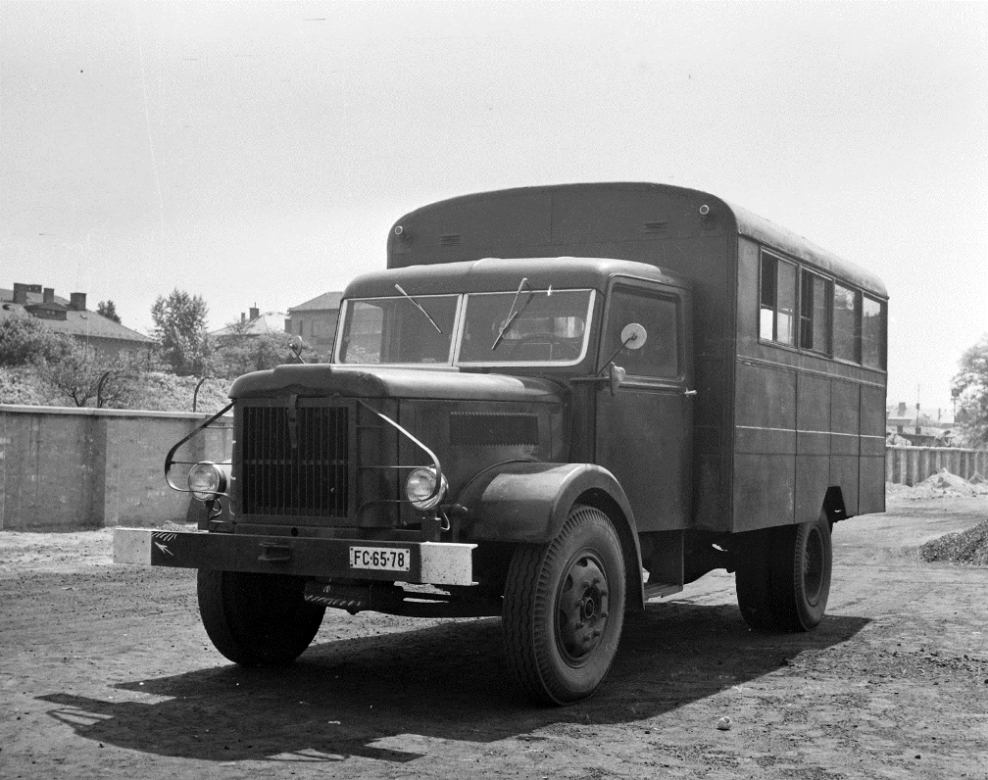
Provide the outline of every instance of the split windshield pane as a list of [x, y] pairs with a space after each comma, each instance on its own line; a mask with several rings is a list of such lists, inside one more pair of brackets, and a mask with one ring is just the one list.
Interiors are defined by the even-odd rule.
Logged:
[[451, 350], [458, 296], [402, 296], [404, 297], [349, 300], [342, 326], [339, 359], [341, 363], [378, 364], [448, 364], [451, 359]]
[[531, 290], [524, 286], [519, 292], [479, 293], [466, 296], [463, 336], [456, 363], [463, 364], [515, 363], [520, 364], [575, 363], [585, 356], [592, 297], [590, 290]]

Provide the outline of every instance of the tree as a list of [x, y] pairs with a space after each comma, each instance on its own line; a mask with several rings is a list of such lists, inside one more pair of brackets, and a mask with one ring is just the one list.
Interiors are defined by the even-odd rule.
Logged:
[[212, 347], [206, 329], [207, 306], [201, 296], [192, 296], [175, 288], [167, 298], [159, 296], [153, 305], [151, 313], [155, 326], [152, 335], [160, 346], [162, 358], [178, 376], [205, 375]]
[[91, 347], [73, 341], [67, 352], [54, 361], [39, 358], [34, 361], [35, 369], [40, 380], [53, 394], [67, 397], [78, 407], [86, 407], [91, 399], [97, 407], [114, 406], [127, 394], [130, 385], [137, 375], [130, 364], [117, 358], [103, 356]]
[[13, 316], [0, 321], [0, 366], [12, 367], [29, 365], [35, 360], [56, 361], [70, 349], [72, 344], [71, 338], [54, 332], [43, 323], [29, 316]]
[[969, 444], [973, 446], [988, 446], [988, 334], [985, 334], [963, 354], [959, 362], [960, 370], [953, 380], [952, 393], [958, 403], [958, 418], [963, 419], [962, 429]]
[[[249, 372], [270, 369], [282, 364], [298, 362], [298, 359], [289, 347], [293, 337], [287, 332], [256, 334], [250, 334], [250, 322], [237, 321], [227, 326], [227, 333], [216, 345], [212, 363], [213, 375], [232, 379]], [[305, 362], [313, 362], [317, 356], [309, 346], [302, 341], [301, 348]]]
[[118, 324], [121, 324], [121, 320], [116, 311], [114, 302], [111, 299], [104, 302], [102, 301], [98, 302], [97, 311], [98, 314]]

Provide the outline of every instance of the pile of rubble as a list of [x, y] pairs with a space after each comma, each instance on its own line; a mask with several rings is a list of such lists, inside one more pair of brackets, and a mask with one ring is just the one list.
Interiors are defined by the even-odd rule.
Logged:
[[966, 531], [953, 534], [949, 534], [926, 543], [920, 549], [921, 558], [928, 562], [944, 562], [957, 563], [981, 566], [988, 566], [988, 519]]
[[[988, 519], [963, 532], [946, 535], [926, 543], [920, 549], [920, 557], [927, 562], [941, 562], [988, 566]], [[886, 496], [917, 500], [943, 498], [969, 498], [988, 497], [988, 480], [976, 473], [968, 480], [943, 469], [912, 487], [905, 485], [886, 483]]]
[[886, 496], [891, 497], [898, 497], [910, 500], [921, 500], [935, 498], [954, 498], [959, 497], [968, 498], [984, 496], [988, 496], [988, 480], [976, 472], [969, 480], [949, 472], [945, 468], [941, 468], [937, 473], [911, 487], [906, 485], [893, 483], [886, 483]]

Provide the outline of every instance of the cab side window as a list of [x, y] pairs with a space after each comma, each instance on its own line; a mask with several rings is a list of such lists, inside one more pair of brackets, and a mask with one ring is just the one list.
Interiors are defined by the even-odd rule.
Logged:
[[[648, 292], [640, 289], [617, 287], [611, 295], [607, 330], [601, 353], [601, 360], [610, 359], [617, 365], [625, 369], [628, 375], [663, 378], [674, 378], [680, 376], [679, 340], [679, 300], [674, 296]], [[630, 332], [627, 328], [632, 325], [637, 325], [644, 329], [645, 336], [644, 345], [636, 349], [634, 340], [622, 347]]]

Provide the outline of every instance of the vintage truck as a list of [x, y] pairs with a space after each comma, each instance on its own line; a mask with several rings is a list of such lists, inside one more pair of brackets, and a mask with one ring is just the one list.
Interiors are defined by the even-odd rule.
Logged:
[[[277, 664], [293, 661], [313, 640], [327, 607], [420, 616], [501, 615], [507, 663], [520, 687], [541, 703], [565, 704], [593, 694], [611, 667], [626, 617], [717, 568], [734, 572], [741, 615], [758, 629], [804, 632], [824, 616], [831, 581], [833, 524], [859, 513], [883, 512], [887, 294], [879, 279], [757, 216], [704, 192], [658, 184], [618, 183], [534, 187], [471, 195], [429, 205], [400, 218], [388, 236], [388, 269], [360, 277], [345, 290], [331, 363], [290, 364], [240, 377], [232, 386], [233, 444], [229, 463], [191, 463], [185, 488], [209, 507], [196, 531], [117, 530], [116, 562], [198, 568], [198, 596], [203, 624], [219, 652], [240, 665]], [[180, 461], [182, 440], [166, 459], [166, 477]]]

